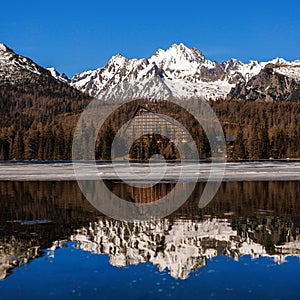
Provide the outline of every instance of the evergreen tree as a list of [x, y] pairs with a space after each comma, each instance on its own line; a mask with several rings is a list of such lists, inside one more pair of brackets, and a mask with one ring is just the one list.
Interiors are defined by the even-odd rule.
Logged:
[[111, 148], [114, 137], [114, 134], [112, 126], [110, 122], [109, 122], [103, 136], [102, 137], [102, 149], [101, 158], [105, 160], [110, 160], [111, 158]]
[[248, 158], [251, 159], [259, 159], [260, 157], [260, 141], [258, 135], [257, 128], [257, 124], [255, 124], [250, 127], [250, 134], [248, 140]]
[[30, 129], [29, 134], [25, 141], [25, 151], [24, 156], [26, 160], [28, 160], [37, 159], [38, 155], [38, 134], [37, 130], [31, 130]]
[[53, 158], [56, 160], [64, 159], [63, 158], [65, 144], [64, 135], [65, 135], [61, 126], [59, 126], [59, 127], [56, 131], [55, 138], [54, 136], [54, 141]]
[[14, 140], [14, 142], [12, 152], [13, 157], [11, 158], [18, 160], [24, 159], [24, 142], [23, 135], [22, 131], [18, 131]]
[[270, 155], [269, 156], [270, 148], [270, 143], [268, 129], [267, 117], [266, 116], [265, 110], [264, 109], [263, 116], [263, 124], [260, 129], [260, 139], [259, 143], [260, 147], [260, 157], [258, 158], [264, 159], [268, 159]]
[[235, 159], [245, 159], [246, 157], [246, 152], [244, 140], [243, 136], [243, 132], [241, 126], [239, 125], [234, 143], [233, 155]]
[[50, 127], [49, 127], [45, 129], [44, 144], [43, 154], [43, 158], [46, 160], [52, 160], [53, 158], [54, 139], [54, 136]]

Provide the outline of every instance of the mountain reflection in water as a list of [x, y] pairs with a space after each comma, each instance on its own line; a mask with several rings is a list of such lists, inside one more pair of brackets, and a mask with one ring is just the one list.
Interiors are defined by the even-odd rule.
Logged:
[[[75, 242], [75, 247], [94, 253], [108, 255], [110, 264], [119, 267], [147, 262], [151, 262], [161, 271], [168, 269], [171, 276], [175, 278], [186, 279], [190, 273], [206, 265], [206, 260], [219, 255], [229, 256], [237, 260], [244, 255], [249, 255], [253, 258], [264, 256], [272, 257], [278, 263], [284, 262], [287, 256], [300, 256], [300, 202], [297, 197], [300, 193], [300, 183], [296, 182], [233, 182], [223, 183], [213, 201], [203, 209], [198, 209], [198, 201], [205, 184], [198, 183], [192, 195], [185, 204], [171, 215], [161, 220], [142, 223], [129, 223], [113, 220], [96, 211], [82, 195], [76, 182], [0, 182], [0, 279], [6, 278], [15, 267], [25, 264], [38, 257], [45, 255], [51, 260], [55, 259], [56, 248], [66, 247], [68, 241]], [[138, 202], [153, 201], [171, 191], [174, 183], [161, 183], [150, 189], [138, 190], [125, 184], [110, 181], [106, 184], [115, 194]], [[187, 183], [183, 183], [182, 189], [186, 188]]]

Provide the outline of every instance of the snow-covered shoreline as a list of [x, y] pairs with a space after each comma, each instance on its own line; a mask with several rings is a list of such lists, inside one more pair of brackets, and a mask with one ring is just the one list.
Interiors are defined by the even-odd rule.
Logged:
[[[223, 181], [300, 181], [300, 161], [263, 161], [261, 162], [227, 162]], [[38, 162], [33, 163], [29, 162], [0, 162], [0, 180], [5, 181], [12, 181], [16, 180], [23, 181], [72, 181], [76, 180], [72, 162]], [[190, 162], [185, 164], [173, 163], [166, 164], [165, 174], [162, 181], [177, 181], [181, 171], [183, 175], [183, 181], [194, 181], [205, 182], [209, 175], [211, 163], [205, 162], [198, 164]], [[97, 166], [96, 173], [94, 168], [91, 168], [91, 164], [85, 162], [78, 164], [77, 162], [76, 167], [80, 166], [81, 175], [76, 179], [83, 180], [96, 180], [100, 179], [115, 180], [119, 179], [111, 163], [102, 163]], [[146, 163], [140, 164], [132, 164], [132, 173], [128, 173], [128, 168], [120, 162], [118, 165], [120, 175], [130, 181], [141, 181], [142, 175], [150, 171]], [[162, 164], [158, 163], [153, 163], [151, 167], [152, 171], [151, 176], [147, 176], [149, 181], [154, 181], [161, 177]]]

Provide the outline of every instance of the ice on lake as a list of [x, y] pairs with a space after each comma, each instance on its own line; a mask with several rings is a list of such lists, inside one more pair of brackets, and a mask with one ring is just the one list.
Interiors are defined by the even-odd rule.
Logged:
[[[181, 174], [183, 180], [192, 181], [206, 181], [209, 176], [212, 164], [208, 162], [194, 163], [196, 162], [172, 163], [152, 163], [150, 168], [148, 163], [130, 163], [130, 172], [127, 164], [121, 162], [117, 163], [118, 173], [111, 163], [103, 162], [98, 163], [96, 168], [90, 163], [86, 162], [76, 163], [76, 168], [80, 169], [80, 176], [76, 179], [89, 180], [95, 180], [99, 179], [116, 180], [120, 178], [135, 181], [143, 181], [145, 177], [148, 181], [160, 179], [167, 181], [176, 181]], [[289, 181], [300, 180], [300, 161], [258, 161], [254, 162], [229, 162], [225, 164], [225, 171], [223, 181]], [[39, 181], [71, 181], [76, 180], [73, 162], [0, 162], [0, 180]], [[222, 175], [223, 164], [220, 164], [220, 175]], [[218, 163], [214, 163], [214, 168], [218, 170]]]

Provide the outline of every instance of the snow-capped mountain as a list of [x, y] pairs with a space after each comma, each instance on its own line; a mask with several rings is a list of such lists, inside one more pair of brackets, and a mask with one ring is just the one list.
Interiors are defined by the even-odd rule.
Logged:
[[11, 84], [26, 83], [31, 83], [44, 79], [49, 80], [53, 82], [53, 78], [54, 78], [63, 83], [70, 84], [70, 80], [64, 73], [60, 73], [54, 68], [44, 68], [37, 64], [29, 58], [17, 54], [11, 49], [0, 42], [0, 84], [4, 84], [7, 83]]
[[114, 99], [139, 98], [143, 97], [150, 98], [189, 97], [198, 96], [208, 98], [212, 96], [216, 98], [226, 95], [230, 90], [232, 86], [228, 81], [224, 80], [226, 75], [222, 67], [215, 63], [205, 59], [202, 53], [196, 49], [190, 49], [182, 44], [178, 45], [173, 44], [169, 49], [165, 50], [159, 49], [154, 55], [147, 59], [127, 59], [119, 54], [111, 58], [105, 66], [94, 71], [90, 71], [75, 75], [71, 81], [71, 85], [89, 94], [94, 97], [102, 99]]
[[292, 102], [300, 101], [300, 61], [298, 60], [292, 62], [288, 62], [282, 59], [276, 59], [266, 64], [262, 70], [248, 81], [240, 82], [233, 88], [227, 96], [228, 99], [232, 100], [236, 99], [254, 101], [294, 101]]
[[30, 59], [17, 54], [11, 49], [5, 45], [0, 43], [0, 84], [7, 83], [13, 84], [15, 83], [35, 80], [38, 76], [46, 76], [52, 78], [47, 70], [35, 63]]
[[56, 79], [60, 81], [65, 83], [70, 84], [71, 80], [69, 79], [65, 73], [59, 73], [55, 68], [51, 67], [52, 68], [47, 68], [48, 71], [50, 71], [51, 75]]
[[63, 73], [59, 73], [56, 69], [52, 68], [45, 69], [34, 62], [30, 59], [17, 54], [4, 44], [0, 44], [0, 84], [31, 83], [46, 79], [53, 82], [53, 78], [62, 83], [67, 84], [93, 97], [105, 100], [145, 98], [149, 99], [188, 98], [198, 97], [206, 99], [234, 99], [274, 101], [299, 101], [298, 92], [300, 88], [300, 61], [288, 62], [281, 58], [277, 58], [268, 62], [260, 62], [252, 60], [245, 64], [237, 59], [233, 59], [220, 63], [206, 59], [204, 55], [196, 48], [189, 48], [182, 44], [174, 44], [166, 50], [159, 49], [149, 58], [138, 59], [134, 58], [128, 59], [119, 54], [112, 57], [105, 66], [97, 69], [77, 74], [70, 79]]
[[[71, 81], [71, 85], [80, 90], [96, 98], [107, 100], [111, 99], [148, 98], [167, 98], [172, 97], [181, 98], [202, 97], [206, 99], [224, 99], [237, 84], [246, 84], [254, 76], [258, 75], [265, 67], [271, 63], [277, 66], [283, 66], [288, 62], [278, 58], [269, 62], [260, 62], [253, 60], [245, 64], [238, 60], [234, 59], [220, 63], [214, 62], [209, 60], [196, 48], [189, 48], [182, 44], [173, 44], [169, 49], [165, 50], [160, 49], [153, 55], [148, 58], [138, 59], [128, 59], [119, 54], [112, 57], [104, 67], [93, 71], [89, 71], [74, 75]], [[298, 76], [298, 72], [294, 72], [294, 76]], [[285, 72], [284, 68], [281, 72]]]
[[88, 71], [74, 76], [71, 81], [71, 85], [80, 90], [94, 97], [105, 99], [147, 98], [152, 97], [159, 98], [167, 98], [172, 95], [172, 94], [168, 87], [164, 82], [162, 74], [156, 65], [151, 63], [146, 59], [128, 59], [118, 54], [111, 58], [104, 68], [101, 68], [94, 71]]

